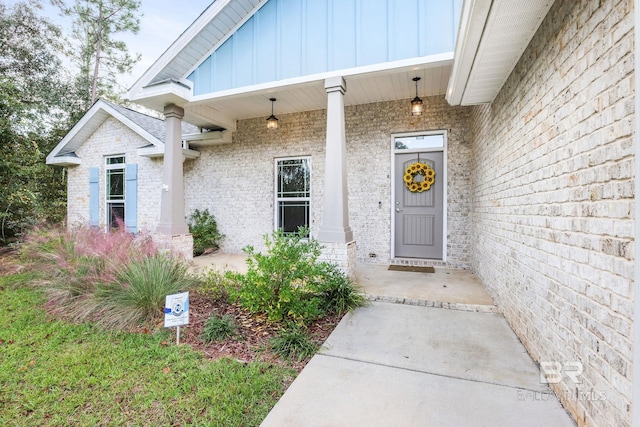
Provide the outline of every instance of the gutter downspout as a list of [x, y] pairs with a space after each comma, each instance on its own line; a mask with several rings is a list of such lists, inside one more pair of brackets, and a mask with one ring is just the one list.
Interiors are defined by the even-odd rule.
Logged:
[[640, 79], [637, 73], [640, 68], [640, 0], [634, 0], [634, 125], [633, 135], [634, 155], [634, 270], [633, 332], [632, 379], [632, 394], [631, 407], [632, 427], [640, 427], [640, 267], [637, 262], [640, 255], [640, 133], [640, 95], [638, 90]]

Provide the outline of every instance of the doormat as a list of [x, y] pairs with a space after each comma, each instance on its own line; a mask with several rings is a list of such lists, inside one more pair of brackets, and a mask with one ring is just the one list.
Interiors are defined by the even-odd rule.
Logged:
[[388, 270], [395, 271], [405, 271], [414, 272], [431, 273], [435, 273], [435, 271], [434, 267], [430, 266], [424, 267], [426, 266], [415, 266], [395, 265], [389, 265], [389, 266]]

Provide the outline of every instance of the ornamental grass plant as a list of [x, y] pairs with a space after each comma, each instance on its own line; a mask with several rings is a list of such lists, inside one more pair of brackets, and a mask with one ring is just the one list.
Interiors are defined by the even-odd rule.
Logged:
[[36, 229], [27, 238], [21, 249], [21, 258], [42, 278], [35, 283], [43, 288], [47, 297], [46, 308], [55, 315], [77, 322], [93, 321], [106, 328], [127, 329], [144, 322], [150, 325], [161, 316], [165, 294], [189, 289], [196, 283], [196, 279], [190, 277], [184, 264], [177, 258], [160, 254], [149, 236], [144, 234], [134, 235], [125, 231], [124, 227], [105, 233], [101, 228], [80, 227], [69, 230], [58, 228]]

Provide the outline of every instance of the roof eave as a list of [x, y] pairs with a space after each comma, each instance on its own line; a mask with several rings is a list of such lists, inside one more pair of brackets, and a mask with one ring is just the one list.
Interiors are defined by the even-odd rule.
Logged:
[[446, 100], [453, 106], [461, 105], [464, 93], [473, 65], [476, 53], [478, 49], [489, 13], [491, 8], [492, 0], [464, 0], [463, 4], [462, 13], [455, 49], [453, 66], [446, 95]]
[[[181, 35], [153, 64], [133, 85], [127, 93], [127, 97], [132, 100], [139, 99], [139, 93], [143, 91], [171, 62], [208, 24], [211, 20], [233, 0], [215, 0]], [[174, 76], [179, 80], [183, 76]]]
[[464, 0], [461, 22], [456, 45], [454, 64], [445, 99], [452, 105], [471, 105], [493, 102], [529, 44], [552, 6], [556, 0]]
[[149, 108], [162, 112], [165, 106], [171, 104], [182, 106], [191, 102], [193, 98], [191, 86], [191, 82], [185, 82], [173, 80], [169, 80], [160, 83], [147, 86], [134, 93], [130, 92], [128, 95], [128, 99]]
[[48, 165], [66, 167], [77, 166], [83, 164], [80, 158], [76, 156], [64, 156], [66, 155], [53, 156], [49, 155], [46, 159], [46, 164]]
[[[163, 147], [163, 142], [159, 140], [150, 133], [117, 111], [104, 101], [98, 100], [65, 136], [49, 154], [46, 159], [47, 164], [56, 165], [62, 165], [62, 162], [69, 162], [74, 165], [81, 164], [77, 157], [70, 158], [61, 153], [74, 151], [74, 147], [70, 148], [68, 146], [73, 143], [77, 143], [78, 135], [85, 126], [91, 125], [97, 129], [106, 119], [107, 115], [115, 118], [145, 139], [147, 141], [154, 146]], [[79, 141], [78, 147], [82, 145], [85, 141]]]
[[[137, 154], [140, 156], [150, 158], [164, 158], [164, 149], [154, 146], [146, 146], [137, 149]], [[182, 151], [183, 157], [187, 160], [191, 160], [196, 159], [200, 156], [200, 152], [187, 148], [183, 148]]]

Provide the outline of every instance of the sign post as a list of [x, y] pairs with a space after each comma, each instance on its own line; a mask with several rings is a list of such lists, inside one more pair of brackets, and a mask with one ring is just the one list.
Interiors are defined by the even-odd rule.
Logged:
[[176, 294], [166, 296], [164, 312], [164, 328], [173, 327], [177, 327], [176, 345], [180, 345], [180, 326], [189, 324], [189, 293], [187, 292]]

